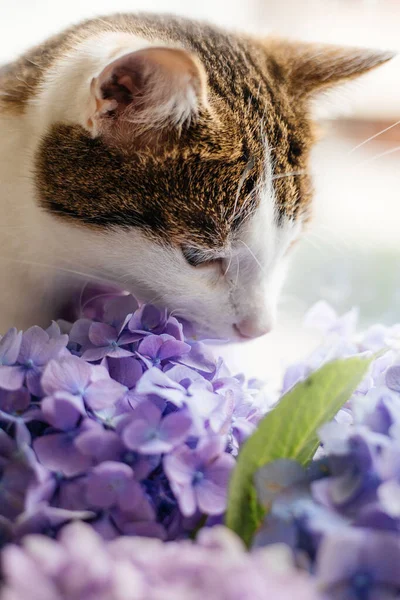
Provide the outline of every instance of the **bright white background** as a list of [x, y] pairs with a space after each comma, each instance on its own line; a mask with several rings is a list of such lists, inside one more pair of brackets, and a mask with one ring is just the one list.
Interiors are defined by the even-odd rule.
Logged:
[[[315, 340], [301, 330], [301, 315], [312, 302], [322, 297], [332, 302], [341, 311], [357, 303], [361, 306], [364, 323], [380, 320], [389, 323], [400, 321], [400, 234], [400, 127], [394, 128], [390, 137], [384, 136], [352, 152], [354, 147], [375, 132], [400, 119], [400, 59], [368, 76], [340, 97], [340, 106], [347, 119], [329, 125], [325, 139], [315, 151], [313, 165], [317, 189], [314, 232], [306, 236], [297, 254], [282, 303], [280, 323], [275, 332], [266, 338], [244, 346], [224, 350], [231, 362], [244, 369], [248, 375], [276, 378], [284, 364], [303, 355]], [[271, 32], [305, 39], [400, 50], [400, 0], [203, 0], [195, 3], [176, 0], [0, 0], [0, 64], [13, 58], [26, 48], [69, 24], [90, 16], [120, 11], [140, 10], [170, 12], [203, 18], [219, 24], [264, 34]]]

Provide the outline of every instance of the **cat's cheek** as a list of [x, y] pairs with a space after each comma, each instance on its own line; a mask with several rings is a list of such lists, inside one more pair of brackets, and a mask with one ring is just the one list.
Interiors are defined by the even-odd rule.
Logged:
[[211, 332], [214, 336], [231, 339], [234, 335], [234, 325], [237, 320], [237, 316], [231, 303], [228, 283], [221, 273], [219, 263], [202, 268], [194, 268], [187, 264], [179, 248], [167, 245], [155, 237], [151, 238], [138, 229], [116, 229], [112, 231], [98, 234], [96, 253], [91, 252], [94, 268], [97, 261], [101, 262], [103, 272], [110, 273], [121, 281], [121, 285], [137, 296], [141, 302], [152, 303], [166, 308], [175, 316], [179, 316], [198, 324], [201, 330]]

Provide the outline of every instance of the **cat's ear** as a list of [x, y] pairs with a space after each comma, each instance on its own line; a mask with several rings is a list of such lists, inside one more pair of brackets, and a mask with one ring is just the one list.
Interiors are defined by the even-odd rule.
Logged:
[[100, 74], [92, 80], [90, 88], [90, 100], [88, 110], [85, 116], [85, 128], [95, 137], [102, 134], [114, 136], [120, 139], [129, 138], [151, 131], [157, 131], [168, 127], [178, 129], [196, 118], [202, 108], [207, 107], [207, 86], [205, 70], [199, 60], [191, 54], [183, 50], [165, 47], [148, 47], [125, 55], [106, 66]]
[[293, 41], [278, 39], [271, 39], [266, 42], [269, 54], [283, 70], [290, 89], [291, 94], [300, 99], [315, 96], [320, 92], [345, 82], [350, 81], [383, 64], [395, 56], [395, 52], [364, 49]]

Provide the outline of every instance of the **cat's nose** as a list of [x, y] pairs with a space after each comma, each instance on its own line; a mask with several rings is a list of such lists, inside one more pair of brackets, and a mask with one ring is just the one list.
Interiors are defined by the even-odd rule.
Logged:
[[250, 318], [245, 318], [240, 321], [233, 326], [242, 338], [252, 339], [260, 337], [270, 332], [273, 326], [269, 323], [258, 321], [257, 319], [249, 317]]

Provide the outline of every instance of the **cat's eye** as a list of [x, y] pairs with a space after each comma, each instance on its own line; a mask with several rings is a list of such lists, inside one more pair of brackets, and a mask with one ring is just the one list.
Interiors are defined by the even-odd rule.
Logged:
[[220, 262], [220, 258], [210, 257], [206, 252], [197, 249], [184, 246], [181, 246], [181, 250], [184, 257], [186, 261], [190, 266], [195, 267], [205, 266], [215, 264]]
[[193, 267], [197, 267], [208, 261], [204, 261], [204, 254], [200, 253], [199, 251], [195, 249], [182, 246], [181, 248], [183, 256], [188, 264]]

